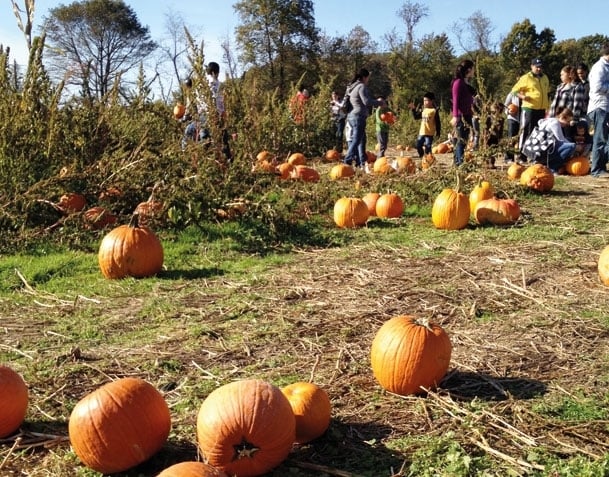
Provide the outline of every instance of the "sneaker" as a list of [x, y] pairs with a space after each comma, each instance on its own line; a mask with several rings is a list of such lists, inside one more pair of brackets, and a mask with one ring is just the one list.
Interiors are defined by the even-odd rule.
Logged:
[[602, 170], [591, 174], [593, 177], [598, 178], [609, 178], [609, 172], [606, 171], [606, 170]]

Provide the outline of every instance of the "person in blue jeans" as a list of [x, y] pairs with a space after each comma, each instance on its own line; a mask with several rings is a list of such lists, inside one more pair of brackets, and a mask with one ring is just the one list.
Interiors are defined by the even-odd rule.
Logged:
[[351, 82], [347, 88], [347, 94], [353, 109], [347, 114], [347, 121], [351, 129], [352, 134], [348, 150], [343, 162], [350, 165], [355, 164], [355, 166], [364, 169], [367, 161], [366, 150], [366, 121], [371, 107], [382, 106], [386, 105], [385, 100], [377, 100], [371, 97], [368, 87], [370, 72], [366, 69], [362, 67], [354, 76]]
[[608, 142], [609, 136], [609, 43], [605, 43], [601, 49], [601, 57], [592, 67], [588, 76], [590, 89], [587, 113], [590, 125], [594, 129], [592, 141], [591, 164], [591, 175], [594, 177], [609, 177], [609, 173], [606, 168], [609, 157], [609, 146]]
[[539, 129], [551, 132], [555, 140], [555, 145], [553, 149], [548, 152], [547, 165], [552, 171], [556, 175], [559, 171], [572, 156], [575, 150], [576, 144], [568, 140], [564, 134], [564, 131], [570, 129], [570, 124], [573, 119], [573, 113], [570, 109], [565, 108], [555, 117], [543, 119], [538, 122]]
[[452, 111], [451, 126], [455, 127], [456, 135], [456, 141], [454, 151], [454, 162], [455, 166], [459, 166], [463, 163], [466, 146], [469, 140], [470, 132], [473, 128], [473, 108], [474, 98], [476, 94], [475, 90], [470, 83], [474, 75], [474, 63], [470, 60], [463, 60], [457, 67], [451, 84], [452, 96]]

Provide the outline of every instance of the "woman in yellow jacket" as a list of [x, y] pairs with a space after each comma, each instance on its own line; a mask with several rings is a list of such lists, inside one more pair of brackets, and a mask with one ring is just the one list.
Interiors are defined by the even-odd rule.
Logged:
[[[538, 121], [545, 118], [546, 112], [549, 107], [549, 78], [542, 72], [543, 62], [538, 58], [534, 58], [531, 63], [531, 71], [520, 77], [512, 89], [512, 93], [520, 98], [521, 102], [521, 111], [520, 126], [521, 132], [519, 140], [520, 149], [530, 134], [534, 127], [538, 125]], [[520, 154], [520, 160], [525, 163], [527, 159], [524, 154]]]

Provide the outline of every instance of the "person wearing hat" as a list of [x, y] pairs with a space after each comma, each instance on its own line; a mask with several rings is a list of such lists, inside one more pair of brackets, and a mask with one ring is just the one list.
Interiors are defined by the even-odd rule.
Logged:
[[593, 177], [608, 177], [609, 173], [606, 168], [609, 160], [609, 49], [609, 43], [605, 43], [601, 49], [601, 57], [592, 67], [588, 76], [590, 87], [587, 114], [590, 125], [594, 130], [593, 135], [593, 142], [591, 156], [591, 173]]
[[[519, 146], [521, 147], [540, 120], [545, 118], [546, 112], [549, 107], [549, 80], [542, 70], [543, 64], [541, 59], [537, 58], [533, 58], [531, 62], [531, 70], [520, 77], [512, 89], [512, 93], [518, 97], [521, 101], [521, 132], [519, 140]], [[525, 155], [521, 153], [520, 158], [521, 162], [526, 162], [527, 159]]]
[[416, 148], [420, 158], [427, 154], [431, 153], [432, 148], [433, 136], [440, 137], [441, 131], [441, 125], [438, 108], [435, 104], [435, 94], [432, 92], [426, 92], [423, 97], [423, 105], [422, 109], [417, 109], [412, 101], [409, 105], [415, 120], [421, 120], [419, 132], [416, 142]]

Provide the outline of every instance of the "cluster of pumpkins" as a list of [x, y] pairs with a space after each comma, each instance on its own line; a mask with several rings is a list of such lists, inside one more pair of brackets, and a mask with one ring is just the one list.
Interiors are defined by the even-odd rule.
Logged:
[[[162, 471], [157, 477], [250, 477], [262, 475], [281, 464], [293, 449], [293, 445], [309, 443], [326, 433], [331, 421], [331, 402], [325, 390], [312, 382], [296, 382], [281, 388], [261, 379], [244, 379], [220, 386], [210, 393], [201, 403], [196, 420], [196, 440], [205, 462], [187, 461], [175, 464]], [[82, 398], [74, 407], [68, 420], [68, 431], [71, 447], [82, 463], [93, 470], [107, 474], [123, 472], [148, 460], [166, 444], [171, 428], [171, 413], [165, 398], [153, 385], [139, 378], [127, 377], [104, 384]], [[385, 322], [375, 334], [370, 350], [371, 367], [374, 376], [384, 389], [398, 395], [416, 395], [432, 390], [441, 382], [449, 367], [452, 349], [450, 339], [442, 327], [427, 320], [408, 316], [397, 316]], [[18, 430], [24, 420], [29, 402], [27, 385], [19, 374], [7, 366], [0, 366], [0, 438], [8, 437]]]

